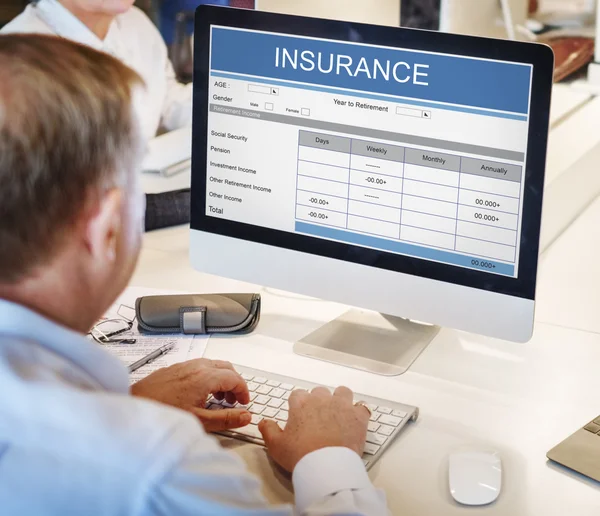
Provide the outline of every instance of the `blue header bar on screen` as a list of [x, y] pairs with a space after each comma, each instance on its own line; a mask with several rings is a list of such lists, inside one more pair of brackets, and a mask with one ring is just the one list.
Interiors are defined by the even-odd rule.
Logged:
[[211, 69], [227, 72], [398, 96], [524, 114], [528, 114], [532, 67], [528, 65], [389, 48], [355, 43], [347, 43], [238, 29], [212, 27]]

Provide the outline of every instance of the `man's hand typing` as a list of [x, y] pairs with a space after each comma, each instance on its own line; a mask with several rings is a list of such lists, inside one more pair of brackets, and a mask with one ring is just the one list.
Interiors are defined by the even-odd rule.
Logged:
[[270, 455], [278, 464], [291, 473], [298, 462], [305, 456], [314, 451], [328, 447], [346, 447], [361, 455], [365, 444], [370, 413], [367, 407], [353, 404], [353, 392], [345, 387], [338, 387], [333, 394], [326, 387], [317, 387], [309, 393], [305, 390], [295, 390], [289, 398], [289, 417], [285, 430], [281, 429], [275, 421], [263, 419], [259, 426]]
[[249, 392], [245, 381], [234, 369], [231, 363], [218, 360], [196, 359], [160, 369], [131, 386], [131, 395], [147, 398], [188, 411], [197, 416], [207, 432], [211, 432], [242, 427], [250, 422], [251, 416], [248, 411], [240, 409], [226, 409], [215, 411], [204, 409], [207, 399], [212, 395], [219, 399], [223, 399], [232, 404], [237, 401], [241, 404], [249, 404]]

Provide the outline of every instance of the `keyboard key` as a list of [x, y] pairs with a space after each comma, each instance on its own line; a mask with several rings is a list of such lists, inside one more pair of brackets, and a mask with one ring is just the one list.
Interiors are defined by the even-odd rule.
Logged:
[[260, 385], [258, 389], [255, 391], [258, 392], [259, 394], [263, 394], [265, 395], [270, 393], [272, 389], [272, 388], [266, 385]]
[[399, 410], [393, 410], [391, 415], [397, 417], [402, 418], [406, 417], [407, 413], [403, 411]]
[[392, 410], [392, 409], [385, 407], [380, 407], [376, 410], [379, 412], [383, 414], [391, 414]]
[[366, 459], [362, 459], [363, 463], [365, 466], [366, 468], [369, 465], [370, 461]]
[[262, 415], [263, 416], [266, 418], [272, 418], [276, 416], [279, 411], [277, 408], [275, 408], [267, 407], [267, 408], [263, 410]]
[[592, 422], [588, 424], [583, 428], [586, 430], [593, 433], [598, 433], [600, 430], [600, 425], [599, 425], [594, 422]]
[[371, 412], [375, 412], [377, 410], [378, 406], [373, 404], [367, 404], [367, 406]]
[[280, 398], [284, 395], [286, 391], [285, 391], [280, 388], [274, 388], [269, 394], [271, 397], [276, 398]]
[[380, 414], [377, 412], [372, 412], [371, 416], [370, 417], [370, 421], [373, 422], [377, 421], [381, 414]]
[[259, 405], [255, 403], [254, 403], [250, 406], [249, 411], [252, 414], [261, 414], [266, 407], [262, 405]]
[[250, 395], [250, 401], [254, 401], [254, 400], [257, 396], [258, 394], [255, 392], [251, 392]]
[[254, 378], [253, 376], [246, 373], [242, 373], [241, 375], [244, 380], [249, 381], [253, 379]]
[[259, 428], [255, 425], [250, 424], [244, 427], [235, 429], [234, 432], [244, 435], [260, 439], [262, 439], [262, 435], [258, 429]]
[[289, 414], [287, 411], [281, 410], [280, 410], [276, 416], [276, 419], [283, 421], [287, 421], [288, 419]]
[[387, 439], [387, 437], [382, 435], [371, 432], [367, 432], [367, 442], [379, 445], [383, 445]]
[[284, 410], [288, 411], [289, 409], [289, 404], [286, 400], [280, 408], [283, 410]]
[[291, 391], [287, 391], [282, 397], [283, 399], [287, 401], [289, 398], [291, 394]]
[[215, 404], [218, 405], [222, 404], [224, 400], [217, 400], [216, 398], [212, 397], [211, 398], [209, 401], [209, 403]]
[[291, 384], [288, 383], [284, 383], [279, 386], [282, 390], [290, 391], [294, 390], [295, 386]]
[[222, 410], [224, 407], [220, 405], [216, 404], [211, 404], [209, 408], [209, 410]]
[[227, 401], [223, 401], [221, 405], [225, 408], [233, 408], [237, 406], [237, 402], [235, 402], [232, 404], [228, 403]]
[[277, 421], [277, 423], [282, 430], [285, 430], [287, 423], [288, 422], [282, 421]]
[[256, 390], [259, 386], [259, 384], [255, 382], [251, 381], [247, 383], [248, 390], [251, 392], [256, 391]]
[[278, 387], [280, 386], [280, 382], [279, 382], [272, 380], [268, 380], [267, 383], [268, 386], [274, 387]]
[[259, 425], [257, 424], [264, 419], [262, 415], [254, 414], [252, 414], [251, 423], [255, 425]]
[[596, 424], [600, 425], [600, 416], [595, 419], [594, 420], [593, 422]]
[[369, 422], [368, 427], [368, 431], [373, 432], [377, 432], [377, 431], [381, 425], [375, 422]]
[[261, 394], [256, 397], [254, 401], [255, 404], [264, 405], [266, 405], [270, 400], [270, 398], [268, 396], [264, 395]]
[[378, 420], [379, 423], [390, 425], [395, 427], [399, 425], [400, 424], [402, 420], [399, 418], [389, 415], [381, 415]]
[[377, 433], [387, 436], [389, 436], [394, 432], [395, 428], [391, 426], [385, 425], [380, 425], [379, 430], [378, 428]]
[[365, 454], [374, 455], [379, 451], [380, 447], [380, 446], [367, 442], [364, 448], [364, 452]]
[[269, 407], [273, 407], [278, 409], [283, 405], [284, 401], [281, 399], [275, 398], [271, 398], [268, 404]]
[[259, 384], [265, 384], [267, 382], [267, 378], [261, 377], [256, 377], [252, 380], [255, 382]]

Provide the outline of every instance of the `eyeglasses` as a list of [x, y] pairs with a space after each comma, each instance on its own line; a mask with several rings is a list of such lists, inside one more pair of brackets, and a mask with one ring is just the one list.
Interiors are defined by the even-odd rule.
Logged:
[[[134, 344], [138, 341], [127, 334], [132, 329], [135, 318], [135, 310], [125, 305], [120, 305], [117, 313], [120, 317], [104, 319], [100, 321], [90, 330], [89, 334], [94, 340], [100, 344]], [[126, 313], [127, 311], [133, 312], [133, 319]]]

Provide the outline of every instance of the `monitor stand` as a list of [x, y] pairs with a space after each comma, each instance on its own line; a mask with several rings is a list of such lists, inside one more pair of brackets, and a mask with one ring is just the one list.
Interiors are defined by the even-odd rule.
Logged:
[[294, 344], [294, 353], [382, 375], [392, 376], [404, 373], [439, 332], [440, 327], [418, 323], [405, 319], [356, 309], [352, 309], [334, 320], [319, 328]]

